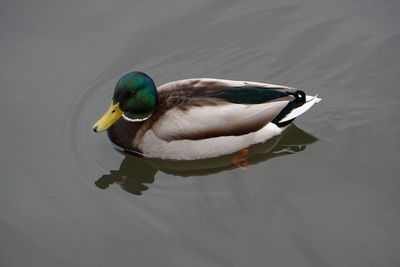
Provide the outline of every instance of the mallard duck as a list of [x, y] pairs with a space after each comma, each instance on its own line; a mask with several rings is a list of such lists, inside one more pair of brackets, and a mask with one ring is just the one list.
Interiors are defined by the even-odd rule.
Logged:
[[303, 113], [320, 100], [317, 96], [307, 96], [303, 91], [284, 86], [255, 82], [205, 78], [198, 78], [173, 81], [157, 87], [151, 77], [144, 73], [135, 71], [124, 75], [117, 82], [111, 104], [106, 113], [92, 126], [95, 132], [107, 131], [109, 138], [116, 148], [125, 152], [138, 154], [148, 158], [156, 158], [178, 160], [191, 160], [216, 157], [233, 153], [257, 143], [261, 143], [281, 133], [295, 118]]

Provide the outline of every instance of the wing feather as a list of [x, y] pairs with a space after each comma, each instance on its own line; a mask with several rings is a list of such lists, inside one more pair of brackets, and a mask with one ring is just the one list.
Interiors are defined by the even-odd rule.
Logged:
[[214, 106], [192, 107], [191, 109], [184, 111], [177, 108], [170, 109], [153, 124], [152, 129], [156, 136], [161, 139], [167, 141], [180, 140], [184, 139], [197, 140], [221, 136], [235, 136], [242, 135], [257, 131], [274, 119], [289, 102], [287, 98], [281, 100], [260, 104], [249, 105], [241, 104], [229, 104]]
[[207, 91], [216, 91], [228, 87], [251, 87], [268, 88], [272, 88], [286, 90], [292, 90], [296, 88], [280, 85], [264, 83], [249, 81], [241, 81], [220, 79], [208, 78], [194, 78], [192, 79], [187, 79], [170, 82], [162, 85], [156, 89], [160, 92], [168, 91], [187, 90], [193, 90], [207, 88]]
[[294, 88], [278, 85], [247, 81], [240, 81], [206, 78], [196, 78], [176, 81], [162, 85], [157, 89], [161, 105], [159, 114], [151, 129], [158, 138], [167, 141], [180, 140], [184, 139], [197, 140], [221, 136], [235, 136], [242, 135], [257, 131], [273, 120], [295, 97], [293, 96]]

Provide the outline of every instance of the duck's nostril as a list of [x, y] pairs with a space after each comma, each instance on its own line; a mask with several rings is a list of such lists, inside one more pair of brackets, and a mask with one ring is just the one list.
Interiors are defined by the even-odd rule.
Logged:
[[98, 126], [97, 126], [92, 129], [94, 130], [92, 131], [97, 132], [98, 128]]

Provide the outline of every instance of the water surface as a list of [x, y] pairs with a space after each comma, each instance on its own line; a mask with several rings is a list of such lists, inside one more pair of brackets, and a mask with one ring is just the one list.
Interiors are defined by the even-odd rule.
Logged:
[[[0, 229], [1, 233], [0, 266], [350, 266], [399, 266], [400, 184], [399, 177], [399, 85], [400, 53], [399, 2], [386, 0], [317, 1], [313, 0], [287, 1], [211, 1], [207, 0], [135, 1], [3, 1], [0, 13], [0, 78], [2, 85], [0, 100], [1, 144]], [[154, 78], [157, 85], [182, 78], [203, 77], [260, 81], [297, 87], [311, 94], [318, 94], [323, 100], [303, 116], [282, 136], [251, 148], [248, 160], [254, 165], [248, 170], [233, 167], [228, 157], [181, 164], [156, 160], [139, 159], [113, 150], [105, 135], [93, 134], [91, 126], [109, 105], [116, 79], [121, 75], [132, 70], [144, 71]]]

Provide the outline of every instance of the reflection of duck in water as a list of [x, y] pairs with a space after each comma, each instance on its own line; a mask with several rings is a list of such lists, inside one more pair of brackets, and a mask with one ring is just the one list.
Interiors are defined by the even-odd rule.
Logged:
[[[127, 154], [122, 162], [119, 170], [110, 172], [110, 174], [103, 175], [96, 183], [99, 188], [106, 189], [110, 184], [117, 183], [125, 190], [136, 195], [140, 195], [149, 188], [143, 184], [150, 184], [154, 182], [154, 177], [158, 170], [162, 172], [179, 176], [198, 176], [216, 173], [235, 168], [231, 161], [231, 155], [229, 155], [217, 158], [191, 161], [175, 161], [139, 158]], [[246, 160], [250, 161], [253, 165], [276, 157], [292, 154], [304, 150], [306, 146], [316, 141], [316, 138], [298, 128], [293, 124], [286, 129], [284, 133], [264, 143], [252, 146], [249, 153], [246, 156]]]
[[[111, 105], [108, 111], [93, 127], [95, 133], [107, 130], [109, 138], [120, 150], [140, 154], [148, 158], [157, 158], [179, 160], [192, 160], [217, 157], [230, 154], [278, 135], [298, 116], [305, 112], [321, 99], [316, 97], [306, 96], [304, 92], [290, 87], [253, 82], [203, 78], [182, 80], [168, 83], [156, 88], [152, 79], [146, 74], [139, 72], [132, 72], [123, 76], [117, 83]], [[247, 153], [244, 149], [242, 154]]]

